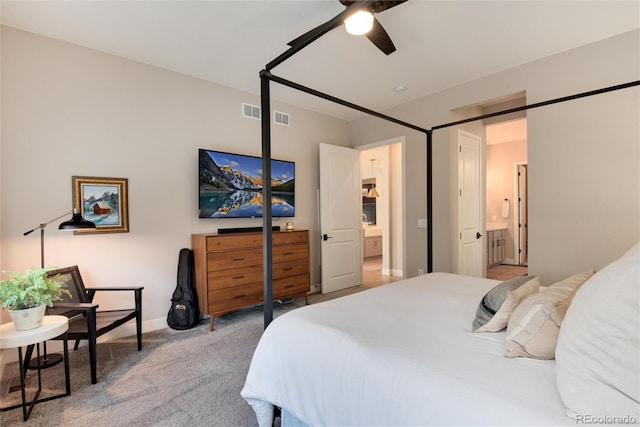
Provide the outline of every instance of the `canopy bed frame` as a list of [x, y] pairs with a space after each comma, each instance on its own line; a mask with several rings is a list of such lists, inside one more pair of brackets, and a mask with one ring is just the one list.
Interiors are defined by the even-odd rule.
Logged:
[[[289, 49], [267, 64], [259, 74], [261, 82], [261, 97], [262, 167], [264, 176], [271, 176], [271, 134], [270, 81], [283, 85], [399, 125], [424, 133], [426, 137], [427, 207], [427, 273], [433, 272], [433, 211], [432, 188], [433, 184], [432, 155], [434, 131], [475, 121], [540, 107], [628, 88], [640, 85], [640, 80], [630, 82], [549, 100], [439, 125], [427, 129], [369, 109], [285, 79], [272, 74], [271, 70], [285, 61], [334, 28], [355, 10], [371, 4], [373, 0], [362, 0], [356, 2], [327, 22], [294, 41]], [[272, 219], [271, 204], [265, 204], [263, 219], [263, 252], [264, 314], [264, 329], [273, 321], [272, 259]], [[262, 195], [264, 200], [271, 200], [271, 186], [263, 186]]]

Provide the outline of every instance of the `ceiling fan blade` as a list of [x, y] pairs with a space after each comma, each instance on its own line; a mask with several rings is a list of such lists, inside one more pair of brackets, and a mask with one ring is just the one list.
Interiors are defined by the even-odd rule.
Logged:
[[391, 39], [378, 20], [374, 16], [373, 28], [366, 35], [368, 39], [384, 53], [388, 55], [397, 50], [393, 43]]
[[[322, 27], [324, 27], [328, 25], [330, 21], [324, 23], [305, 33], [293, 40], [288, 43], [289, 46], [293, 46], [301, 40], [305, 38], [312, 33], [319, 30]], [[325, 32], [332, 30], [344, 24], [342, 23], [344, 22], [336, 22], [332, 25], [329, 25], [325, 30]]]

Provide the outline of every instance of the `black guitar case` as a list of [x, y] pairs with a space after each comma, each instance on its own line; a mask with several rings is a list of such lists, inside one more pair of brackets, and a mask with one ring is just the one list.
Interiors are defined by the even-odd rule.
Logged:
[[180, 249], [177, 274], [177, 286], [173, 293], [171, 300], [171, 306], [167, 318], [167, 323], [172, 329], [182, 330], [191, 328], [197, 325], [200, 320], [200, 314], [198, 306], [197, 293], [193, 286], [194, 267], [193, 252], [187, 248]]

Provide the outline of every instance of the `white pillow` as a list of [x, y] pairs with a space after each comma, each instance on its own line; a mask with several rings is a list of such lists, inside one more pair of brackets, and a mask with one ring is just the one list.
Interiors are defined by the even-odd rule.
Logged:
[[578, 290], [567, 312], [561, 327], [556, 349], [556, 375], [557, 385], [568, 416], [574, 418], [580, 424], [599, 422], [610, 424], [636, 422], [640, 419], [640, 244], [637, 244], [620, 258], [599, 271]]
[[518, 305], [509, 319], [505, 341], [505, 357], [526, 357], [542, 359], [554, 359], [555, 351], [561, 323], [575, 293], [578, 288], [594, 274], [593, 270], [573, 275], [546, 288], [541, 288], [540, 292], [528, 297]]

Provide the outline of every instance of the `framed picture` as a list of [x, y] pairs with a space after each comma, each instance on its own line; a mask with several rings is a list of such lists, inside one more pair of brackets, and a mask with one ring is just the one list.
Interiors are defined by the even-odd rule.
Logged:
[[78, 207], [83, 218], [96, 224], [96, 229], [84, 229], [74, 230], [74, 234], [129, 232], [128, 211], [128, 178], [112, 178], [72, 176], [74, 206]]

